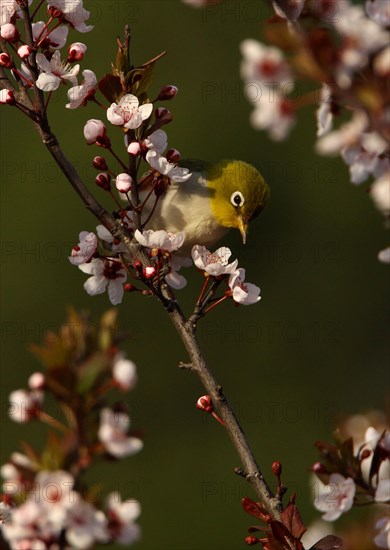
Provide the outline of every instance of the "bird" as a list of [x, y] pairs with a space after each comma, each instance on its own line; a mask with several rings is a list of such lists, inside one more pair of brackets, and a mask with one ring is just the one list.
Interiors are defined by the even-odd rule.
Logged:
[[[148, 201], [142, 214], [147, 221], [145, 229], [158, 230], [162, 229], [170, 233], [185, 232], [185, 241], [181, 251], [187, 254], [196, 243], [209, 248], [224, 237], [231, 228], [239, 229], [244, 245], [247, 239], [249, 222], [258, 216], [269, 200], [270, 188], [259, 171], [248, 163], [238, 160], [226, 160], [216, 163], [191, 159], [178, 161], [180, 167], [189, 169], [191, 176], [188, 180], [180, 183], [171, 180], [155, 205]], [[148, 189], [142, 189], [140, 196], [141, 202], [148, 193]]]

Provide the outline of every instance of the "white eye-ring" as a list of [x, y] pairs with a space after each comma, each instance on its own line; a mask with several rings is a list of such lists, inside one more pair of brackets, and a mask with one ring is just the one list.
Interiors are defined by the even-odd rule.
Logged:
[[245, 200], [245, 199], [243, 195], [240, 191], [236, 191], [231, 195], [230, 200], [230, 201], [234, 207], [240, 207], [244, 204]]

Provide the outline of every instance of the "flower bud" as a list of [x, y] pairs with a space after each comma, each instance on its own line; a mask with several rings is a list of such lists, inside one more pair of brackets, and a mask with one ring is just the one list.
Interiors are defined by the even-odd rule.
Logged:
[[211, 399], [209, 395], [205, 395], [200, 397], [197, 401], [196, 406], [197, 408], [204, 411], [208, 413], [212, 413], [214, 409], [213, 410], [213, 405]]
[[93, 167], [99, 170], [106, 171], [108, 168], [105, 158], [101, 156], [95, 156], [93, 160]]
[[372, 452], [370, 451], [372, 450], [366, 449], [365, 448], [361, 454], [360, 459], [363, 460], [364, 460], [370, 456], [371, 456]]
[[91, 119], [87, 121], [84, 127], [84, 135], [88, 145], [97, 143], [99, 145], [105, 142], [106, 136], [106, 128], [103, 122], [97, 119]]
[[28, 385], [31, 390], [39, 390], [44, 388], [46, 383], [45, 376], [40, 372], [35, 372], [29, 377], [28, 381]]
[[175, 98], [178, 92], [178, 88], [176, 86], [172, 85], [165, 85], [161, 90], [158, 95], [157, 100], [163, 101], [166, 100], [170, 100]]
[[87, 49], [86, 45], [80, 42], [76, 42], [71, 44], [68, 48], [68, 52], [69, 52], [67, 61], [70, 62], [78, 61], [82, 60]]
[[154, 277], [156, 273], [156, 269], [152, 266], [148, 266], [143, 269], [143, 275], [146, 279], [150, 279]]
[[250, 546], [253, 545], [260, 543], [260, 539], [256, 537], [251, 536], [247, 536], [245, 539], [245, 543]]
[[278, 461], [276, 461], [272, 463], [272, 471], [275, 476], [280, 477], [280, 476], [282, 472], [282, 464]]
[[103, 173], [98, 174], [95, 179], [96, 184], [100, 187], [106, 191], [110, 191], [111, 189], [111, 179], [109, 175], [109, 174], [103, 172]]
[[15, 42], [19, 40], [20, 36], [20, 34], [16, 26], [11, 23], [7, 23], [3, 25], [1, 25], [1, 27], [0, 34], [3, 39], [10, 42]]
[[135, 156], [139, 155], [141, 152], [141, 146], [138, 141], [134, 141], [130, 143], [127, 148], [127, 152], [132, 155]]
[[155, 110], [155, 114], [156, 120], [157, 120], [162, 124], [167, 124], [172, 121], [173, 117], [172, 113], [168, 110], [164, 108], [158, 108]]
[[125, 283], [123, 286], [125, 292], [132, 292], [136, 290], [137, 290], [135, 286], [130, 283]]
[[0, 104], [5, 104], [14, 105], [16, 101], [12, 90], [10, 90], [5, 88], [1, 90], [0, 91]]
[[115, 184], [118, 191], [122, 193], [127, 193], [130, 191], [132, 184], [132, 177], [126, 173], [121, 173], [116, 177], [116, 181]]
[[17, 52], [20, 59], [26, 59], [31, 54], [32, 50], [33, 49], [29, 46], [27, 45], [23, 45], [18, 48]]
[[325, 467], [320, 462], [316, 462], [312, 467], [312, 471], [317, 474], [324, 474], [328, 473]]
[[176, 149], [172, 149], [174, 148], [167, 150], [166, 156], [167, 160], [172, 163], [178, 163], [181, 157], [180, 152]]
[[11, 57], [8, 53], [4, 52], [1, 52], [0, 55], [0, 66], [8, 69], [14, 67], [14, 65]]

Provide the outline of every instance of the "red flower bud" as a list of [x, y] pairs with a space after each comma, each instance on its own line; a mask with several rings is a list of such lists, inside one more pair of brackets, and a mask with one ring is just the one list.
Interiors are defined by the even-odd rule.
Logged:
[[172, 113], [168, 110], [164, 108], [157, 108], [155, 111], [155, 116], [158, 121], [163, 124], [167, 124], [172, 121], [173, 117]]
[[14, 65], [11, 57], [8, 53], [4, 52], [1, 52], [0, 55], [0, 66], [1, 66], [8, 69], [14, 67]]
[[1, 90], [0, 91], [0, 104], [3, 104], [14, 105], [16, 102], [13, 92], [14, 91], [5, 88]]
[[132, 292], [136, 290], [136, 287], [130, 283], [126, 283], [125, 285], [124, 283], [124, 291], [127, 292]]
[[214, 411], [211, 399], [209, 395], [204, 395], [199, 398], [196, 404], [197, 408], [204, 411], [208, 413], [212, 413]]
[[247, 536], [245, 539], [245, 543], [250, 546], [253, 545], [260, 543], [260, 539], [256, 537], [251, 536]]
[[275, 476], [280, 477], [280, 476], [282, 472], [282, 464], [278, 461], [276, 461], [272, 463], [272, 470]]
[[180, 152], [176, 149], [169, 149], [166, 154], [166, 157], [169, 162], [174, 163], [178, 163], [181, 157]]
[[106, 171], [104, 170], [108, 170], [108, 167], [105, 159], [101, 156], [95, 156], [93, 160], [93, 167], [99, 170]]
[[172, 85], [165, 85], [161, 90], [158, 95], [157, 100], [161, 101], [168, 100], [175, 98], [178, 92], [178, 88], [176, 86]]
[[111, 177], [106, 173], [102, 172], [96, 176], [95, 181], [97, 185], [106, 191], [110, 191], [111, 189]]

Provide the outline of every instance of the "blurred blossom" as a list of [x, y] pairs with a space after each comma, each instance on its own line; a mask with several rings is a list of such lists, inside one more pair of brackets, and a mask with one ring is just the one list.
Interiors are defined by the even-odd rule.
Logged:
[[321, 517], [326, 521], [333, 521], [339, 518], [344, 513], [348, 511], [352, 508], [354, 498], [356, 490], [355, 484], [352, 478], [346, 478], [337, 473], [335, 473], [330, 475], [328, 484], [323, 484], [318, 480], [316, 481], [319, 487], [319, 493], [314, 502], [315, 507], [319, 510], [326, 513]]
[[386, 549], [390, 549], [390, 517], [384, 517], [378, 521], [375, 525], [376, 529], [380, 531], [374, 538], [374, 542], [379, 548]]
[[139, 438], [128, 436], [128, 429], [130, 425], [130, 419], [127, 414], [120, 412], [116, 412], [108, 408], [102, 410], [99, 430], [98, 435], [99, 439], [104, 446], [108, 453], [117, 458], [121, 458], [132, 455], [140, 451], [143, 447], [143, 443]]

